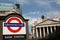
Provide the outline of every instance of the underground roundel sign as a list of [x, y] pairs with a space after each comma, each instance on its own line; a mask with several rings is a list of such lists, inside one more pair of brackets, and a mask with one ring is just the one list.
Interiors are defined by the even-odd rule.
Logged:
[[17, 17], [11, 17], [7, 19], [6, 22], [3, 22], [3, 34], [17, 34], [15, 33], [19, 34], [23, 34], [24, 33], [25, 35], [25, 29], [23, 21], [19, 18]]

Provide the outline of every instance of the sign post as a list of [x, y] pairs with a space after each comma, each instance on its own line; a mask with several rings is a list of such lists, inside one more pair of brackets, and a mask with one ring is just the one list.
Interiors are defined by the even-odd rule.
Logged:
[[6, 39], [26, 39], [26, 25], [25, 24], [20, 18], [16, 17], [11, 17], [7, 19], [6, 22], [3, 22], [3, 38]]

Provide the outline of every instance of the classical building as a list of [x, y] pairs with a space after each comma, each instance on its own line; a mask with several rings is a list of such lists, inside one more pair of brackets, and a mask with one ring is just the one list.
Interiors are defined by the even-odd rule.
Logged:
[[60, 26], [60, 19], [56, 18], [50, 18], [42, 16], [42, 18], [40, 19], [38, 19], [33, 23], [32, 28], [32, 37], [35, 38], [47, 38], [49, 34], [53, 34], [55, 31], [56, 33], [56, 31]]

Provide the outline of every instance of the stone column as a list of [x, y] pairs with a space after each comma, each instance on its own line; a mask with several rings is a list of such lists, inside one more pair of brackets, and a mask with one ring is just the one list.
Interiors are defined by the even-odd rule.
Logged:
[[47, 26], [47, 34], [49, 34], [49, 31]]
[[41, 27], [40, 28], [40, 38], [42, 38]]
[[38, 31], [36, 27], [36, 36], [38, 39]]
[[35, 25], [35, 30], [34, 35], [36, 39], [36, 27]]
[[52, 29], [52, 25], [50, 28], [51, 29], [51, 33], [53, 33]]
[[43, 34], [45, 38], [45, 28], [43, 26]]
[[54, 26], [54, 30], [56, 31], [56, 26]]
[[33, 26], [32, 29], [32, 37], [35, 38], [35, 30]]

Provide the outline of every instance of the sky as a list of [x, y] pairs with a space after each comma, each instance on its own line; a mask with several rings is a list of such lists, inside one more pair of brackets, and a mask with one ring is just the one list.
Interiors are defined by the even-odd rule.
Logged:
[[31, 32], [31, 28], [32, 24], [36, 19], [41, 18], [42, 15], [45, 15], [49, 17], [56, 17], [60, 18], [60, 0], [0, 0], [0, 3], [8, 3], [17, 4], [15, 3], [20, 4], [20, 7], [22, 11], [22, 15], [23, 15], [25, 19], [29, 19], [29, 32]]

